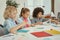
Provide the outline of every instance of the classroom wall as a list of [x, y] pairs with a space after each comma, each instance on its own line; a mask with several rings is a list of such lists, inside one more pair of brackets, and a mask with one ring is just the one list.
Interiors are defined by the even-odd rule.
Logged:
[[60, 13], [60, 0], [55, 0], [55, 4], [54, 7], [55, 5], [54, 11], [55, 9], [56, 18], [59, 11]]
[[0, 0], [0, 23], [1, 25], [4, 21], [4, 18], [3, 17], [4, 11], [6, 4], [5, 5], [6, 0]]
[[[6, 8], [6, 0], [0, 0], [0, 24], [3, 24], [4, 22], [5, 21], [3, 16], [5, 8]], [[23, 6], [23, 1], [18, 0], [14, 0], [19, 4], [20, 4], [18, 8], [17, 7], [18, 12], [17, 17], [20, 17], [18, 15], [20, 14], [20, 10]], [[22, 4], [21, 5], [21, 3], [22, 3]]]
[[[42, 1], [38, 0], [26, 0], [25, 3], [25, 7], [28, 7], [30, 9], [31, 13], [32, 16], [32, 12], [34, 8], [40, 6], [40, 7], [45, 6], [44, 10], [45, 12], [45, 14], [49, 14], [51, 10], [51, 0], [40, 0]], [[6, 0], [0, 0], [0, 23], [3, 24], [4, 22], [3, 13], [4, 15], [4, 10], [6, 6]], [[18, 11], [18, 14], [17, 17], [20, 17], [18, 15], [20, 14], [21, 8], [24, 7], [24, 0], [13, 0], [15, 1], [19, 4], [20, 4], [18, 8], [17, 7]]]
[[51, 14], [51, 0], [43, 0], [43, 6], [45, 6], [44, 9], [45, 12], [44, 15]]

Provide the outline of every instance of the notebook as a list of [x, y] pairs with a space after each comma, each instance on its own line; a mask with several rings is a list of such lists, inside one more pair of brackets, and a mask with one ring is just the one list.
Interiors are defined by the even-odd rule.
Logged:
[[41, 32], [36, 32], [30, 33], [33, 35], [37, 37], [45, 37], [52, 36], [52, 35], [47, 33], [43, 31]]

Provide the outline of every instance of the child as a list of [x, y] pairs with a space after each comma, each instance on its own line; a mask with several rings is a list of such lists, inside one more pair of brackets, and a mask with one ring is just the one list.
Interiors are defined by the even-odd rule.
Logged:
[[34, 9], [33, 14], [33, 18], [31, 22], [33, 22], [31, 23], [37, 25], [44, 24], [42, 23], [46, 20], [43, 18], [44, 10], [42, 8], [38, 7]]
[[51, 17], [51, 23], [58, 24], [59, 23], [58, 19], [54, 18], [56, 17]]
[[27, 24], [23, 27], [26, 28], [32, 26], [34, 24], [31, 24], [31, 22], [29, 18], [30, 12], [31, 11], [27, 8], [22, 8], [21, 10], [20, 17], [17, 21], [18, 24], [21, 24], [24, 20]]
[[25, 25], [25, 22], [22, 22], [22, 24], [17, 25], [15, 21], [16, 21], [17, 10], [16, 7], [12, 6], [7, 6], [6, 10], [5, 8], [4, 16], [5, 20], [4, 25], [4, 27], [7, 27], [5, 28], [9, 31], [7, 32], [16, 33], [17, 30], [21, 28], [21, 27]]

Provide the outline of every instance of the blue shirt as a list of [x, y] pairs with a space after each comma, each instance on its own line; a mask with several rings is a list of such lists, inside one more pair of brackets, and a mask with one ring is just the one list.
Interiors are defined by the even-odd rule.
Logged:
[[33, 18], [31, 21], [32, 24], [35, 23], [39, 22], [43, 22], [47, 20], [48, 19], [43, 18], [37, 19], [39, 18]]
[[[20, 24], [25, 20], [23, 19], [25, 18], [21, 17], [17, 19], [17, 23]], [[28, 23], [31, 24], [31, 22], [29, 18], [26, 19], [28, 19]]]
[[16, 27], [16, 24], [14, 20], [10, 18], [6, 20], [5, 19], [4, 26], [9, 32], [11, 28]]

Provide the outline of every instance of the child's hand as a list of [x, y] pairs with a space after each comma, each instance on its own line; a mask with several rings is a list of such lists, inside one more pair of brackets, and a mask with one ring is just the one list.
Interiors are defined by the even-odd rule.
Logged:
[[35, 24], [40, 25], [44, 24], [42, 23], [44, 22], [38, 22]]
[[29, 27], [34, 26], [36, 25], [34, 24], [29, 24], [27, 21], [26, 24], [28, 24]]
[[43, 16], [42, 14], [42, 18], [45, 18], [44, 14]]
[[58, 21], [55, 21], [56, 24], [58, 24]]
[[56, 20], [51, 20], [51, 22], [55, 22], [53, 23], [58, 24], [58, 21]]
[[27, 23], [25, 21], [20, 24], [21, 26], [25, 26]]
[[35, 24], [31, 24], [31, 26], [35, 26]]

